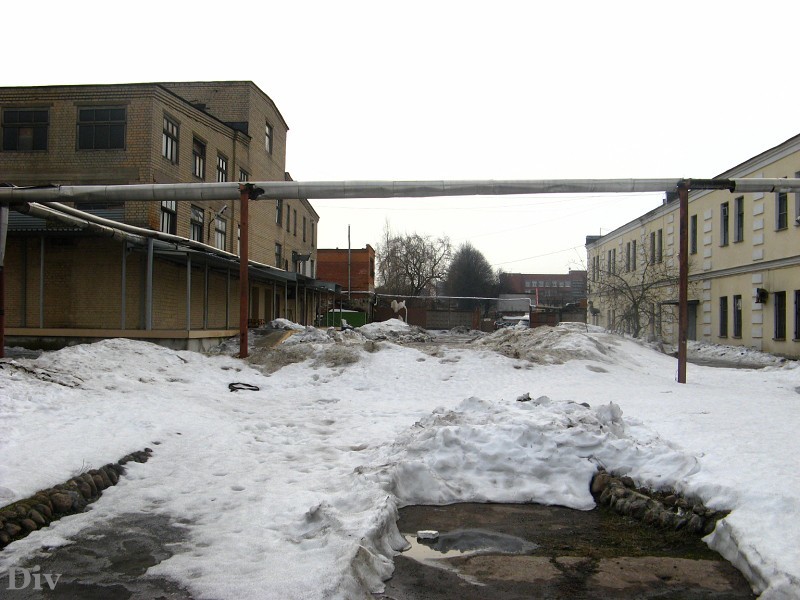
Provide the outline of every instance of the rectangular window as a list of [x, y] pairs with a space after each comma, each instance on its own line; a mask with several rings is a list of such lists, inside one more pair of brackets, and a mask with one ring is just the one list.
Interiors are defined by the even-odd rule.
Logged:
[[241, 256], [241, 225], [237, 223], [237, 235], [236, 252], [237, 256]]
[[697, 215], [692, 215], [690, 218], [690, 229], [689, 234], [690, 254], [696, 254], [697, 252], [698, 226]]
[[226, 182], [228, 178], [227, 164], [228, 162], [226, 157], [222, 155], [218, 155], [216, 173], [216, 182]]
[[315, 243], [315, 224], [313, 220], [311, 222], [311, 237], [310, 241], [311, 247], [314, 247]]
[[636, 256], [637, 252], [637, 241], [633, 239], [631, 249], [632, 247], [631, 258], [631, 270], [636, 272], [637, 268], [637, 260]]
[[198, 178], [203, 179], [205, 178], [206, 145], [202, 142], [195, 138], [193, 141], [193, 175]]
[[656, 236], [655, 232], [650, 232], [650, 251], [649, 264], [653, 265], [656, 261]]
[[78, 150], [115, 149], [124, 149], [125, 145], [126, 119], [126, 109], [122, 107], [108, 107], [104, 108], [79, 108], [78, 113]]
[[744, 196], [736, 197], [734, 208], [735, 212], [734, 219], [734, 242], [742, 242], [744, 239]]
[[784, 291], [773, 293], [774, 301], [774, 340], [785, 340], [786, 336], [786, 292]]
[[276, 208], [275, 217], [275, 221], [278, 226], [282, 226], [283, 214], [283, 199], [275, 199], [275, 210]]
[[778, 192], [776, 195], [776, 225], [775, 223], [776, 230], [786, 229], [788, 225], [788, 194], [785, 192]]
[[273, 149], [273, 129], [271, 125], [267, 122], [265, 125], [265, 148], [267, 153], [272, 155]]
[[249, 173], [246, 171], [240, 168], [239, 173], [239, 181], [242, 182], [248, 182], [249, 180]]
[[719, 337], [727, 337], [728, 333], [728, 296], [720, 297], [719, 316]]
[[721, 209], [720, 213], [721, 219], [720, 244], [722, 246], [727, 246], [729, 243], [729, 202], [725, 202], [721, 204]]
[[733, 337], [738, 338], [742, 337], [742, 295], [733, 295]]
[[626, 273], [631, 271], [631, 242], [627, 242], [626, 245], [625, 269]]
[[199, 242], [203, 242], [204, 218], [205, 213], [204, 209], [193, 205], [191, 207], [190, 230], [190, 239]]
[[226, 246], [227, 230], [227, 222], [225, 218], [218, 215], [215, 219], [215, 247], [225, 250]]
[[291, 209], [287, 201], [286, 210], [286, 231], [290, 233], [291, 213]]
[[5, 109], [2, 114], [2, 125], [3, 131], [2, 150], [7, 151], [47, 151], [49, 115], [48, 109]]
[[283, 256], [282, 251], [282, 245], [279, 243], [275, 243], [275, 264], [278, 268], [282, 267]]
[[293, 235], [297, 237], [297, 211], [295, 208], [293, 211], [294, 220], [293, 229]]
[[606, 272], [609, 274], [613, 273], [612, 268], [612, 251], [608, 249], [607, 254], [607, 261]]
[[307, 242], [307, 220], [306, 216], [303, 216], [302, 225], [302, 238], [303, 242]]
[[663, 230], [658, 228], [656, 239], [656, 262], [660, 264], [663, 260]]
[[177, 231], [177, 217], [176, 213], [177, 205], [176, 201], [172, 200], [173, 201], [161, 201], [161, 210], [160, 231], [174, 235]]
[[800, 341], [800, 290], [794, 290], [794, 334], [793, 339], [796, 341]]
[[162, 156], [168, 159], [173, 164], [178, 164], [178, 144], [179, 134], [178, 125], [169, 118], [165, 116], [163, 120], [162, 149]]

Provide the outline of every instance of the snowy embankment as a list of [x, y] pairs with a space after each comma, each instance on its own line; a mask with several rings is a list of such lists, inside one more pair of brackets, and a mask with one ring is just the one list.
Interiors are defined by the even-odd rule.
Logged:
[[[640, 485], [677, 488], [712, 507], [733, 509], [707, 540], [746, 573], [756, 589], [769, 599], [800, 595], [800, 551], [794, 543], [800, 533], [800, 476], [797, 472], [800, 370], [792, 364], [752, 371], [689, 366], [687, 385], [674, 382], [675, 361], [644, 346], [596, 330], [569, 326], [492, 334], [469, 349], [422, 351], [391, 342], [426, 337], [396, 321], [351, 332], [299, 331], [274, 352], [257, 351], [249, 363], [228, 356], [178, 352], [140, 342], [112, 340], [0, 364], [0, 403], [5, 433], [0, 444], [0, 503], [4, 504], [149, 444], [155, 451], [149, 463], [137, 465], [88, 512], [66, 518], [6, 548], [0, 562], [3, 571], [43, 545], [62, 545], [94, 521], [130, 512], [166, 514], [185, 531], [186, 541], [150, 572], [172, 576], [200, 598], [367, 598], [392, 571], [392, 555], [405, 544], [395, 525], [398, 505], [471, 501], [541, 502], [587, 509], [594, 505], [587, 486], [597, 465], [632, 476]], [[260, 391], [228, 392], [231, 382], [255, 384]], [[516, 400], [530, 392], [530, 403]]]

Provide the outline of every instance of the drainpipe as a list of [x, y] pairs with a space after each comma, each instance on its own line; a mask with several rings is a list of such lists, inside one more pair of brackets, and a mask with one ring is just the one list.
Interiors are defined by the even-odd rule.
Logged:
[[153, 296], [153, 276], [154, 254], [154, 243], [153, 238], [147, 238], [147, 245], [146, 277], [145, 292], [145, 330], [152, 331], [152, 318]]

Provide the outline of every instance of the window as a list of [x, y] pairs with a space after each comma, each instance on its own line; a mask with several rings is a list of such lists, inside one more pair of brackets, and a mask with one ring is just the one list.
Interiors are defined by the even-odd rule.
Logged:
[[719, 324], [719, 337], [727, 337], [728, 333], [728, 296], [720, 297], [719, 316], [720, 321]]
[[236, 253], [239, 257], [241, 254], [241, 225], [237, 223], [237, 236]]
[[267, 122], [265, 125], [265, 148], [267, 153], [272, 155], [273, 149], [273, 129], [271, 125]]
[[280, 243], [275, 243], [275, 263], [276, 267], [281, 268], [283, 259], [282, 246]]
[[800, 341], [800, 290], [794, 290], [794, 334], [793, 339], [796, 341]]
[[311, 247], [314, 247], [315, 241], [315, 224], [313, 220], [311, 222], [311, 237], [310, 241]]
[[176, 234], [177, 228], [177, 219], [176, 212], [177, 204], [174, 200], [171, 201], [161, 201], [161, 212], [160, 231], [171, 234]]
[[219, 215], [215, 219], [215, 246], [220, 249], [226, 249], [227, 226], [227, 222], [225, 218]]
[[201, 179], [205, 179], [205, 169], [206, 147], [204, 143], [195, 138], [193, 141], [193, 175]]
[[655, 264], [656, 260], [655, 261], [656, 253], [656, 237], [655, 232], [650, 232], [650, 251], [649, 264]]
[[627, 242], [626, 245], [625, 269], [626, 273], [631, 271], [631, 242]]
[[733, 295], [733, 337], [738, 338], [742, 337], [742, 295]]
[[658, 228], [656, 238], [656, 262], [661, 263], [663, 259], [663, 230]]
[[637, 250], [637, 243], [634, 239], [631, 244], [632, 244], [631, 249], [632, 247], [631, 256], [631, 270], [636, 272], [637, 266], [637, 260], [636, 256]]
[[126, 109], [121, 107], [111, 107], [109, 108], [80, 108], [78, 112], [78, 149], [82, 150], [103, 149], [125, 149]]
[[697, 239], [698, 235], [697, 222], [697, 215], [692, 215], [690, 218], [690, 254], [697, 254]]
[[307, 242], [307, 220], [306, 216], [303, 216], [302, 225], [302, 238], [303, 242]]
[[608, 250], [607, 253], [607, 263], [606, 270], [609, 275], [613, 272], [612, 267], [612, 250]]
[[297, 237], [297, 211], [295, 208], [293, 211], [294, 220], [293, 231], [293, 235]]
[[283, 199], [275, 199], [275, 210], [276, 208], [275, 217], [275, 221], [278, 226], [282, 226], [283, 212]]
[[47, 109], [8, 109], [3, 111], [2, 116], [3, 137], [2, 146], [3, 151], [47, 151], [47, 145], [49, 114]]
[[191, 206], [190, 229], [190, 239], [199, 242], [203, 242], [204, 218], [205, 213], [204, 209], [193, 205]]
[[744, 196], [736, 197], [734, 208], [735, 212], [734, 219], [734, 242], [740, 242], [744, 240]]
[[287, 201], [286, 212], [286, 231], [288, 232], [290, 231], [291, 215], [291, 209]]
[[216, 182], [225, 182], [228, 180], [227, 167], [227, 158], [222, 155], [218, 155], [217, 161], [216, 176]]
[[778, 192], [776, 195], [776, 225], [775, 223], [776, 230], [786, 229], [788, 225], [788, 194], [785, 192]]
[[178, 141], [179, 137], [178, 132], [178, 125], [169, 118], [165, 116], [163, 120], [162, 151], [162, 156], [168, 159], [173, 164], [178, 164]]
[[721, 246], [727, 246], [729, 243], [729, 202], [725, 202], [721, 204], [721, 220], [720, 243]]
[[784, 291], [773, 293], [774, 301], [774, 340], [785, 340], [786, 336], [786, 292]]
[[242, 182], [248, 182], [249, 180], [249, 173], [246, 171], [240, 168], [239, 173], [239, 181]]

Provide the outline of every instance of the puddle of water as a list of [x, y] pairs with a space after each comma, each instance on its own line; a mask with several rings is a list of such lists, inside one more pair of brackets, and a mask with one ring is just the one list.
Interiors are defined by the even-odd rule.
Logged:
[[403, 534], [410, 545], [409, 549], [404, 551], [402, 555], [423, 564], [452, 572], [462, 579], [474, 585], [485, 585], [473, 577], [463, 573], [453, 564], [446, 561], [456, 558], [463, 558], [483, 554], [528, 554], [534, 551], [538, 545], [518, 537], [480, 529], [458, 529], [441, 534], [436, 540], [419, 540], [415, 534], [407, 533]]

